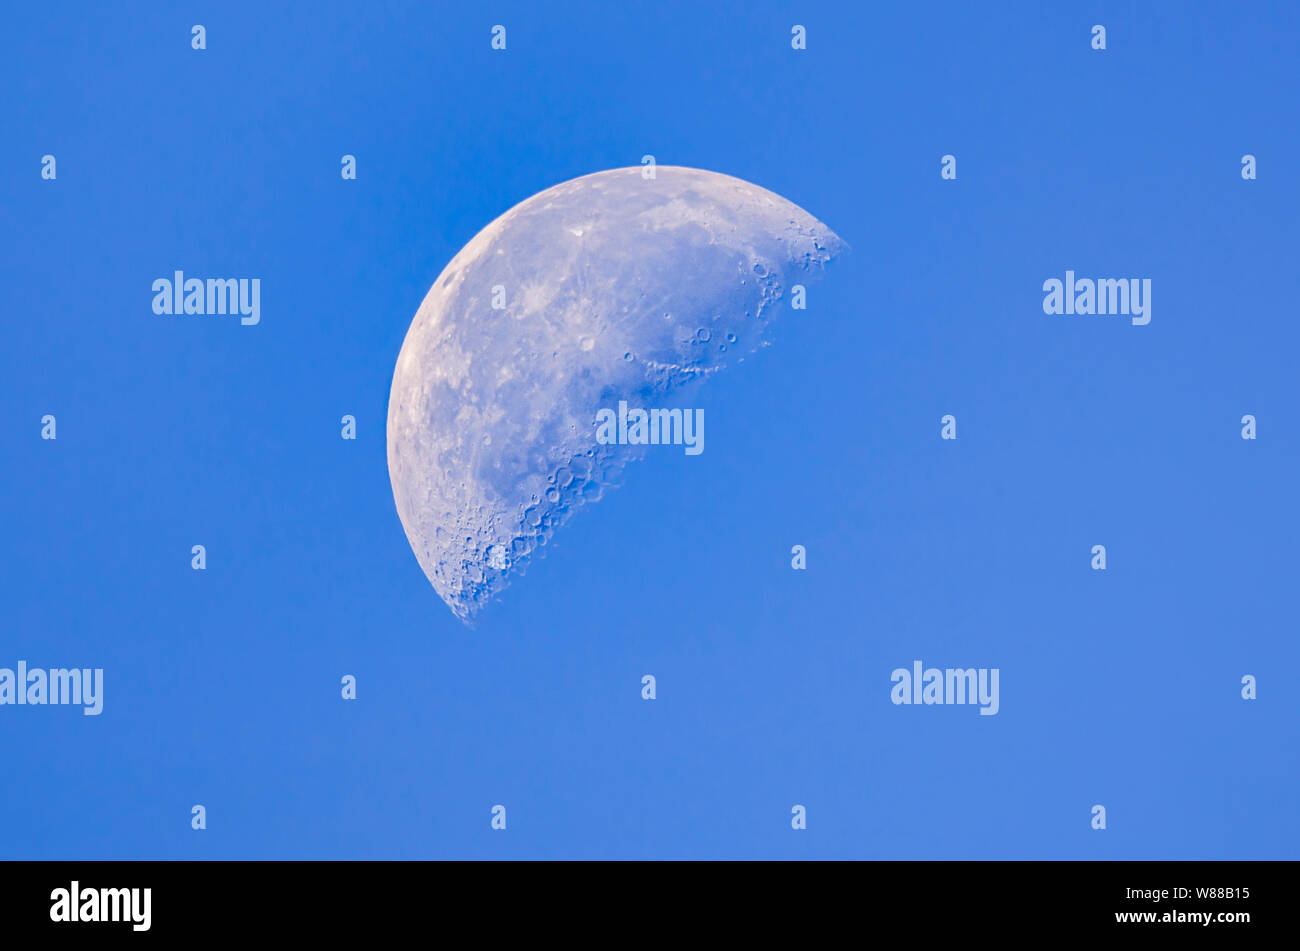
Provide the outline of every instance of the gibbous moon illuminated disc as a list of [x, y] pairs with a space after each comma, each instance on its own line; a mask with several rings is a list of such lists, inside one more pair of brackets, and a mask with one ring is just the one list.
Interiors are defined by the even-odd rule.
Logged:
[[599, 172], [556, 185], [522, 202], [488, 225], [453, 258], [426, 295], [406, 335], [394, 372], [387, 419], [388, 463], [395, 503], [411, 547], [433, 587], [458, 617], [468, 620], [524, 567], [530, 557], [579, 507], [599, 499], [631, 456], [628, 447], [597, 444], [595, 413], [624, 399], [641, 407], [718, 373], [764, 344], [767, 324], [787, 306], [790, 286], [804, 282], [845, 247], [840, 239], [816, 218], [774, 193], [733, 177], [696, 169], [659, 166], [651, 179], [638, 167]]

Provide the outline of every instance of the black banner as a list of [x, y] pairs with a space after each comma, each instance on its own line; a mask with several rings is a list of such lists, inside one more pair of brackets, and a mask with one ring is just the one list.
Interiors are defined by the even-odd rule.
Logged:
[[281, 934], [326, 939], [396, 937], [427, 926], [472, 940], [519, 930], [523, 936], [676, 939], [710, 930], [769, 936], [779, 933], [913, 936], [924, 948], [934, 937], [963, 937], [984, 942], [1000, 936], [1133, 936], [1141, 940], [1231, 942], [1289, 930], [1291, 912], [1283, 907], [1296, 871], [1293, 862], [849, 862], [690, 863], [201, 862], [34, 862], [0, 864], [0, 915], [7, 937], [154, 940], [232, 938]]

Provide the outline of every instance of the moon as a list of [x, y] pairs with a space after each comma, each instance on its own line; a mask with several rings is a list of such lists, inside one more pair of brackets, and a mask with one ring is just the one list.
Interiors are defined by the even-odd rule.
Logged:
[[434, 589], [456, 616], [467, 623], [511, 582], [566, 521], [613, 486], [641, 447], [602, 445], [596, 439], [595, 413], [624, 399], [634, 406], [657, 407], [767, 345], [769, 324], [788, 304], [790, 288], [815, 275], [847, 247], [827, 226], [777, 194], [734, 177], [693, 168], [652, 165], [603, 171], [555, 185], [518, 204], [484, 228], [452, 259], [426, 294], [405, 336], [393, 376], [387, 418], [387, 459], [395, 504], [411, 548]]

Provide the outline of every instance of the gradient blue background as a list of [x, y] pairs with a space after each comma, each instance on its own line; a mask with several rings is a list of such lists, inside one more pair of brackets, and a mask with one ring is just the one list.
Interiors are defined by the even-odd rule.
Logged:
[[[1296, 614], [1298, 185], [1296, 7], [1292, 4], [901, 4], [501, 3], [470, 13], [449, 4], [312, 4], [18, 5], [0, 33], [0, 274], [7, 305], [0, 331], [0, 665], [104, 667], [105, 714], [58, 707], [0, 707], [0, 858], [679, 857], [1120, 858], [1300, 857]], [[414, 311], [441, 268], [484, 224], [541, 189], [584, 173], [638, 163], [642, 155], [739, 176], [788, 197], [836, 229], [854, 248], [778, 327], [777, 344], [706, 388], [706, 453], [652, 452], [620, 489], [580, 514], [471, 632], [451, 616], [419, 569], [394, 510], [386, 467], [385, 418], [393, 364]], [[262, 323], [153, 316], [151, 282], [172, 273], [262, 278]], [[1001, 712], [891, 705], [889, 672], [918, 658], [935, 665], [1001, 668]], [[1152, 323], [1043, 315], [1041, 282], [1070, 268], [1082, 276], [1152, 278]], [[488, 49], [492, 24], [508, 26], [508, 52]], [[1109, 50], [1090, 50], [1091, 24], [1107, 25]], [[1108, 571], [1089, 569], [1091, 545], [1108, 546]], [[958, 156], [958, 181], [939, 179], [942, 154]], [[359, 180], [340, 180], [342, 154], [358, 156]], [[791, 545], [808, 546], [808, 571], [790, 570]], [[807, 26], [809, 50], [790, 50], [791, 24]], [[489, 830], [493, 804], [508, 806], [507, 832]], [[360, 421], [355, 443], [338, 438], [343, 413]], [[341, 675], [358, 677], [359, 700], [340, 700]], [[939, 440], [944, 413], [958, 416], [957, 442]], [[39, 439], [43, 414], [58, 416], [58, 441]], [[792, 804], [808, 807], [808, 831], [790, 830]], [[208, 50], [190, 50], [191, 24], [207, 26]], [[1090, 830], [1092, 804], [1107, 805], [1109, 829]], [[1258, 441], [1239, 438], [1242, 414], [1258, 417]], [[1239, 177], [1245, 152], [1258, 156], [1259, 181]], [[1245, 673], [1259, 677], [1259, 700], [1239, 698]], [[57, 156], [58, 181], [41, 181], [42, 154]], [[208, 830], [190, 830], [192, 804], [207, 806]], [[642, 674], [658, 677], [658, 700], [640, 699]], [[207, 545], [208, 570], [190, 570], [194, 543]]]

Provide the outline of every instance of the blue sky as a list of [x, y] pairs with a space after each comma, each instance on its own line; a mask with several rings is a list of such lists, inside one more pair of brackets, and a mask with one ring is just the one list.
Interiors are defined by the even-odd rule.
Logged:
[[[0, 858], [1295, 858], [1300, 848], [1295, 557], [1297, 210], [1297, 9], [1291, 4], [894, 4], [663, 4], [279, 5], [22, 6], [0, 35], [4, 149], [0, 150], [0, 274], [10, 305], [1, 329], [0, 665], [104, 667], [102, 716], [59, 707], [0, 707]], [[384, 426], [393, 365], [411, 317], [442, 266], [486, 223], [537, 191], [587, 172], [635, 164], [645, 155], [738, 176], [788, 197], [831, 226], [854, 247], [778, 326], [776, 345], [704, 389], [709, 448], [699, 457], [653, 452], [613, 494], [579, 514], [471, 632], [452, 616], [421, 573], [396, 516], [386, 468]], [[154, 316], [151, 283], [173, 271], [262, 279], [261, 324]], [[1044, 315], [1041, 285], [1065, 273], [1152, 279], [1152, 323]], [[919, 658], [928, 665], [999, 668], [1001, 711], [890, 704], [890, 672]], [[343, 413], [358, 418], [356, 442], [338, 438]], [[958, 440], [940, 440], [940, 416], [957, 416]], [[341, 155], [357, 156], [358, 180], [340, 180]], [[957, 156], [958, 180], [940, 180], [941, 155]], [[207, 571], [190, 570], [191, 545], [207, 546]], [[791, 545], [808, 547], [808, 570], [790, 569]], [[793, 23], [807, 26], [808, 50], [790, 50]], [[508, 27], [505, 53], [488, 48], [495, 23]], [[1241, 180], [1244, 153], [1257, 155], [1259, 180]], [[1090, 570], [1092, 545], [1107, 546], [1107, 571]], [[342, 675], [358, 678], [357, 701], [339, 698]], [[1094, 23], [1107, 26], [1107, 51], [1089, 48]], [[793, 804], [807, 806], [808, 830], [790, 829]], [[208, 829], [190, 829], [191, 805], [207, 807]], [[508, 807], [507, 831], [488, 827], [496, 803]], [[207, 50], [190, 49], [192, 24], [206, 25]], [[43, 415], [57, 416], [57, 441], [39, 438]], [[41, 155], [56, 155], [57, 180], [41, 180]], [[1257, 416], [1258, 440], [1239, 438], [1245, 413]], [[640, 699], [644, 673], [657, 676], [658, 699]], [[1240, 698], [1244, 674], [1258, 677], [1258, 700]], [[1089, 828], [1096, 803], [1107, 806], [1107, 830]]]

